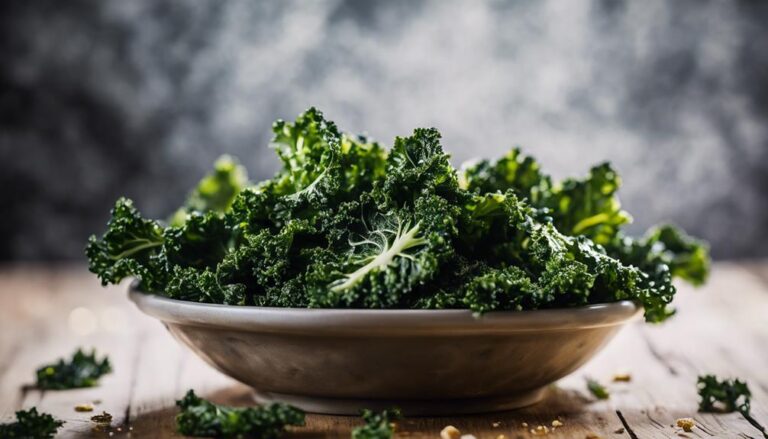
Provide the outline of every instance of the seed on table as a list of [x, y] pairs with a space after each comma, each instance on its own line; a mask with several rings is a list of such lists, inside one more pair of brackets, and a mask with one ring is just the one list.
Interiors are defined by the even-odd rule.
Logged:
[[461, 432], [455, 427], [451, 425], [447, 425], [449, 426], [444, 427], [440, 433], [441, 439], [461, 439]]

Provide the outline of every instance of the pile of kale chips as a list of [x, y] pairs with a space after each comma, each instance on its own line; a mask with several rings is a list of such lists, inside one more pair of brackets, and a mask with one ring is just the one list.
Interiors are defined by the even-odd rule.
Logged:
[[313, 107], [291, 123], [280, 120], [274, 124], [272, 146], [282, 162], [282, 169], [271, 179], [251, 185], [243, 168], [230, 158], [222, 158], [167, 223], [143, 218], [129, 199], [118, 199], [105, 235], [91, 238], [86, 250], [91, 270], [107, 285], [134, 276], [141, 290], [181, 300], [232, 305], [340, 308], [467, 308], [477, 312], [571, 307], [628, 299], [642, 303], [647, 321], [659, 322], [673, 314], [674, 276], [698, 285], [705, 281], [710, 266], [707, 247], [671, 225], [654, 228], [641, 238], [628, 237], [620, 228], [632, 219], [621, 207], [616, 195], [621, 179], [608, 163], [593, 167], [585, 177], [554, 181], [541, 171], [538, 162], [514, 149], [496, 161], [480, 161], [456, 171], [443, 149], [437, 129], [416, 129], [410, 137], [397, 137], [389, 150], [363, 136], [345, 134]]

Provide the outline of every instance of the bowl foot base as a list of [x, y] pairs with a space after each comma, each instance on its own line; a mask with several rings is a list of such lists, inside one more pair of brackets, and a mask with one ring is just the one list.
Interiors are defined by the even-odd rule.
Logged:
[[311, 397], [278, 393], [254, 392], [254, 399], [259, 403], [281, 402], [289, 404], [311, 413], [343, 415], [359, 415], [362, 409], [382, 410], [394, 407], [400, 408], [405, 416], [470, 414], [503, 411], [519, 408], [537, 403], [545, 396], [546, 387], [520, 392], [513, 395], [498, 397], [462, 399], [426, 400], [411, 400], [354, 399]]

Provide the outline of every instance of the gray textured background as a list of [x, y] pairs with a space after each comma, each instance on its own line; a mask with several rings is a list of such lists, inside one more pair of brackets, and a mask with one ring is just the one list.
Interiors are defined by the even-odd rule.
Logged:
[[557, 176], [584, 173], [594, 161], [612, 160], [624, 176], [623, 202], [635, 217], [635, 232], [657, 221], [673, 221], [710, 240], [716, 257], [768, 256], [768, 49], [768, 3], [682, 1], [600, 2], [542, 1], [503, 2], [411, 1], [379, 2], [349, 1], [261, 2], [239, 1], [51, 1], [5, 1], [0, 4], [0, 189], [4, 204], [0, 214], [0, 260], [80, 258], [88, 234], [102, 231], [113, 201], [120, 195], [130, 196], [147, 215], [162, 217], [171, 212], [219, 153], [238, 155], [256, 179], [270, 176], [278, 166], [268, 146], [270, 124], [276, 117], [289, 118], [314, 104], [346, 130], [367, 132], [386, 143], [418, 126], [438, 126], [457, 163], [477, 155], [497, 155], [513, 144], [521, 144]]

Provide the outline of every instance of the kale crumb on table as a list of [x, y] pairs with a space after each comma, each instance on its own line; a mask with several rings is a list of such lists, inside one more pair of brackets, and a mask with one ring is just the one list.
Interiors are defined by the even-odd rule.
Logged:
[[351, 439], [388, 439], [392, 437], [395, 432], [396, 426], [395, 421], [402, 419], [402, 413], [397, 409], [389, 409], [378, 413], [370, 410], [364, 410], [361, 415], [365, 425], [353, 428], [351, 435]]
[[661, 322], [673, 314], [670, 304], [676, 291], [672, 278], [680, 278], [697, 285], [705, 282], [709, 269], [708, 247], [670, 224], [653, 228], [640, 238], [631, 237], [622, 230], [632, 217], [621, 208], [617, 195], [622, 180], [608, 162], [593, 167], [585, 176], [557, 181], [543, 172], [538, 162], [514, 148], [498, 160], [482, 160], [455, 170], [442, 146], [438, 130], [417, 128], [409, 137], [397, 137], [389, 148], [364, 136], [344, 133], [312, 107], [292, 122], [277, 120], [271, 144], [283, 165], [272, 179], [251, 184], [243, 167], [230, 157], [223, 157], [191, 193], [185, 204], [166, 221], [144, 218], [129, 199], [118, 199], [104, 235], [91, 237], [86, 250], [91, 270], [107, 285], [132, 276], [142, 291], [189, 301], [235, 305], [343, 308], [467, 308], [477, 312], [570, 307], [629, 299], [643, 304], [649, 322]]
[[189, 436], [214, 437], [256, 437], [266, 439], [272, 439], [280, 437], [288, 426], [303, 426], [305, 421], [305, 415], [303, 411], [286, 404], [276, 403], [258, 407], [241, 408], [218, 405], [197, 396], [194, 391], [189, 390], [184, 397], [176, 402], [181, 411], [176, 417], [177, 432]]
[[38, 389], [53, 390], [62, 390], [96, 386], [103, 375], [113, 372], [108, 356], [98, 360], [95, 349], [89, 354], [78, 348], [69, 361], [61, 357], [57, 362], [42, 366], [36, 370], [36, 385]]

